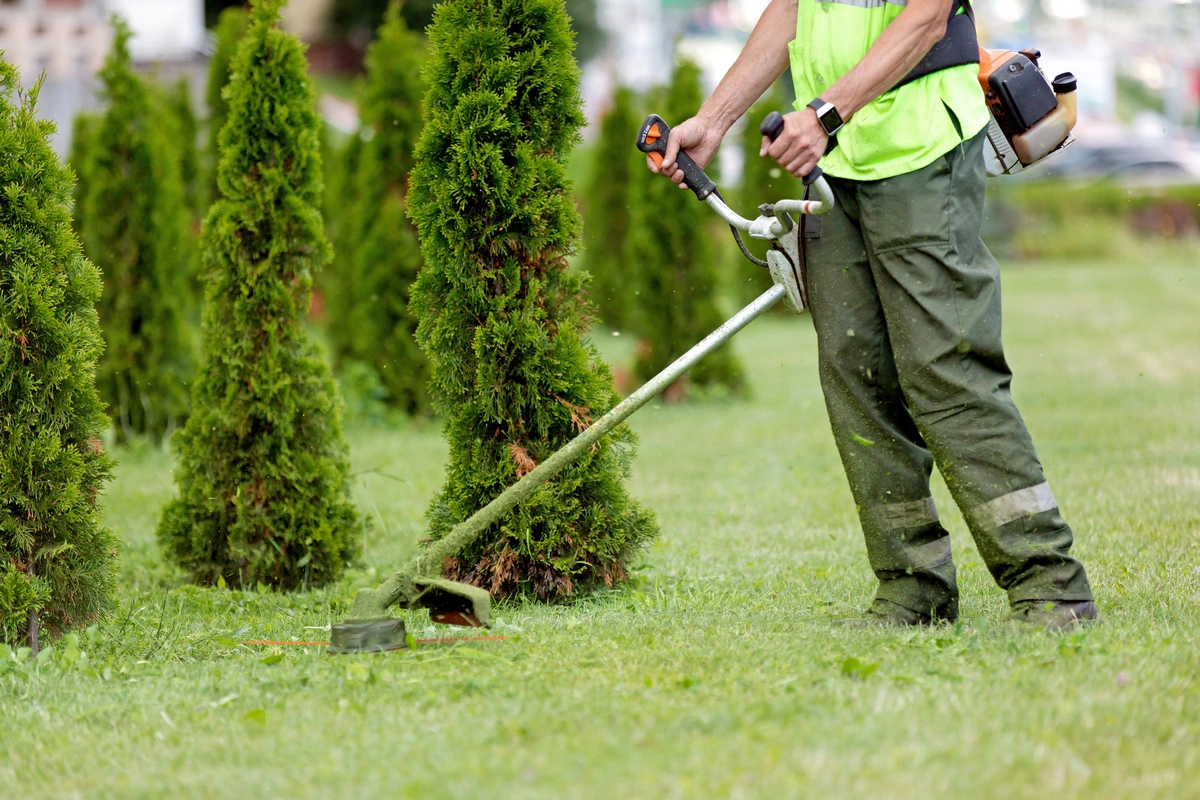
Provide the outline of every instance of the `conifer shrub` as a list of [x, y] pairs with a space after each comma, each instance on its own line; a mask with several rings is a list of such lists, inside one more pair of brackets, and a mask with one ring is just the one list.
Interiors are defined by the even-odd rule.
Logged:
[[405, 26], [398, 3], [393, 3], [366, 57], [366, 76], [358, 109], [369, 138], [354, 144], [359, 147], [352, 182], [354, 193], [348, 217], [342, 221], [335, 253], [336, 289], [327, 296], [329, 335], [340, 365], [353, 360], [374, 370], [384, 391], [383, 400], [392, 407], [412, 414], [428, 410], [427, 363], [415, 340], [416, 318], [408, 309], [410, 289], [422, 262], [415, 230], [407, 218], [407, 181], [420, 128], [422, 37]]
[[204, 358], [193, 388], [193, 414], [173, 440], [180, 463], [175, 473], [180, 495], [166, 506], [158, 530], [160, 544], [196, 582], [246, 587], [262, 584], [284, 590], [325, 584], [336, 579], [359, 552], [362, 524], [350, 501], [347, 450], [341, 431], [341, 405], [329, 371], [303, 329], [302, 318], [310, 299], [313, 273], [330, 259], [318, 206], [322, 190], [318, 121], [301, 42], [278, 29], [280, 0], [259, 0], [252, 5], [250, 26], [235, 57], [228, 91], [229, 115], [220, 137], [219, 198], [208, 214], [202, 237], [202, 253], [208, 282], [203, 320]]
[[[634, 372], [641, 381], [651, 378], [725, 321], [717, 303], [717, 254], [711, 234], [712, 212], [690, 192], [682, 191], [668, 180], [647, 173], [629, 182], [628, 204], [632, 214], [626, 246], [626, 259], [639, 279], [634, 329], [641, 339]], [[699, 67], [685, 59], [675, 66], [669, 86], [654, 91], [649, 106], [671, 123], [694, 116], [703, 99]], [[667, 398], [681, 398], [690, 385], [723, 391], [740, 389], [744, 383], [743, 369], [727, 344], [712, 353], [691, 370], [684, 383], [679, 382], [668, 390]]]
[[23, 96], [15, 68], [0, 60], [0, 184], [4, 202], [0, 202], [0, 508], [0, 641], [12, 644], [24, 637], [33, 618], [51, 635], [94, 620], [110, 607], [115, 577], [115, 539], [101, 523], [97, 496], [110, 476], [111, 463], [98, 441], [107, 424], [95, 384], [96, 362], [103, 346], [95, 305], [101, 293], [100, 273], [83, 255], [70, 220], [71, 172], [60, 164], [48, 142], [55, 126], [37, 117], [35, 109], [40, 83]]
[[623, 328], [632, 317], [637, 281], [636, 268], [626, 259], [625, 244], [630, 223], [631, 209], [627, 203], [630, 181], [645, 179], [644, 155], [631, 144], [644, 117], [633, 91], [621, 86], [614, 94], [611, 108], [601, 117], [599, 136], [594, 151], [588, 187], [582, 198], [584, 209], [584, 244], [582, 266], [590, 275], [589, 295], [597, 310], [599, 319], [612, 328]]
[[167, 107], [174, 125], [173, 139], [176, 145], [180, 175], [183, 184], [185, 204], [191, 215], [197, 219], [203, 215], [205, 201], [200, 172], [200, 160], [198, 147], [199, 125], [192, 105], [190, 83], [186, 76], [181, 76], [166, 94]]
[[[420, 316], [418, 339], [431, 361], [431, 392], [444, 424], [450, 452], [446, 482], [431, 503], [428, 515], [432, 537], [439, 538], [588, 426], [616, 402], [611, 373], [586, 335], [588, 310], [581, 273], [567, 269], [567, 258], [577, 245], [580, 227], [565, 175], [565, 162], [582, 122], [578, 70], [571, 56], [571, 36], [562, 0], [448, 0], [438, 7], [429, 34], [424, 125], [411, 182], [410, 204], [426, 263], [415, 284], [413, 303]], [[548, 601], [623, 579], [630, 556], [657, 533], [653, 516], [629, 497], [623, 485], [633, 456], [633, 433], [622, 426], [445, 565], [448, 576], [484, 587], [500, 596], [520, 593]]]
[[217, 166], [220, 158], [219, 147], [219, 134], [225, 122], [229, 106], [222, 92], [229, 81], [232, 62], [240, 41], [248, 26], [248, 14], [244, 7], [232, 6], [222, 11], [213, 30], [215, 45], [209, 60], [205, 96], [208, 115], [206, 125], [207, 141], [206, 156], [207, 174], [206, 193], [206, 205], [217, 199]]
[[[790, 107], [777, 81], [768, 91], [747, 113], [747, 124], [740, 141], [743, 159], [742, 181], [736, 196], [738, 213], [753, 218], [759, 205], [787, 198], [801, 198], [804, 190], [802, 184], [791, 176], [772, 158], [759, 156], [762, 140], [760, 129], [762, 122], [771, 111], [787, 112]], [[757, 268], [745, 259], [737, 247], [730, 247], [731, 272], [738, 299], [747, 303], [771, 287], [772, 281], [766, 268]], [[769, 243], [743, 235], [743, 239], [748, 249], [757, 257], [765, 260]], [[787, 311], [781, 302], [776, 309]]]
[[75, 177], [72, 193], [72, 225], [77, 237], [80, 232], [79, 224], [82, 207], [89, 187], [90, 153], [93, 139], [101, 116], [91, 112], [81, 112], [73, 119], [71, 143], [67, 161]]
[[133, 71], [128, 48], [129, 27], [114, 16], [115, 41], [100, 73], [106, 109], [94, 130], [83, 170], [87, 191], [78, 209], [80, 234], [86, 255], [100, 268], [105, 283], [99, 310], [106, 346], [96, 381], [106, 403], [119, 441], [145, 434], [157, 441], [185, 419], [188, 411], [188, 385], [194, 365], [192, 334], [186, 323], [191, 303], [191, 241], [176, 148], [172, 140], [175, 125], [161, 103], [161, 94]]

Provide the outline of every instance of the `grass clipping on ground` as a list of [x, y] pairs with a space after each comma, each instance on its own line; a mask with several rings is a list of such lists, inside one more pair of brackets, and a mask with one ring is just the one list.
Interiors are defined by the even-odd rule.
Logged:
[[[497, 609], [505, 642], [423, 648], [384, 656], [332, 657], [318, 649], [244, 648], [239, 639], [325, 639], [322, 627], [344, 616], [355, 586], [373, 583], [413, 552], [429, 497], [441, 486], [445, 447], [434, 425], [351, 431], [358, 506], [377, 521], [364, 554], [367, 567], [325, 590], [287, 596], [180, 586], [154, 550], [154, 516], [170, 493], [172, 463], [157, 450], [126, 451], [106, 501], [106, 522], [126, 540], [117, 615], [93, 633], [59, 643], [40, 664], [6, 658], [0, 672], [0, 784], [10, 796], [219, 796], [231, 786], [248, 796], [392, 795], [565, 797], [1190, 797], [1200, 776], [1200, 360], [1196, 356], [1200, 271], [1194, 267], [1067, 267], [1042, 264], [1005, 272], [1006, 327], [1017, 396], [1096, 587], [1105, 620], [1095, 629], [1059, 636], [1013, 631], [1003, 623], [1007, 610], [941, 484], [934, 491], [953, 536], [963, 593], [962, 626], [920, 631], [846, 630], [830, 622], [863, 609], [874, 591], [855, 514], [823, 412], [811, 327], [805, 318], [760, 319], [734, 341], [757, 392], [747, 401], [648, 407], [632, 419], [643, 441], [631, 488], [659, 513], [664, 535], [627, 587], [566, 606], [502, 605]], [[408, 611], [413, 634], [427, 636], [428, 617]]]

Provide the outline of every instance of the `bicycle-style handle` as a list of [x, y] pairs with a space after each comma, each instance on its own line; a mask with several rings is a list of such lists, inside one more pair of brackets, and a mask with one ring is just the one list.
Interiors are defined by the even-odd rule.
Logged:
[[[660, 168], [665, 157], [671, 127], [658, 115], [652, 114], [647, 117], [638, 133], [636, 144], [639, 150], [647, 154]], [[676, 157], [676, 164], [684, 173], [686, 186], [693, 191], [699, 200], [704, 200], [717, 189], [716, 184], [708, 177], [704, 171], [687, 153], [680, 149]]]
[[[778, 111], [771, 111], [760, 125], [760, 133], [774, 142], [783, 131], [784, 125], [783, 117]], [[807, 175], [802, 178], [803, 185], [807, 186], [810, 185], [823, 175], [819, 166], [814, 166], [813, 170]]]

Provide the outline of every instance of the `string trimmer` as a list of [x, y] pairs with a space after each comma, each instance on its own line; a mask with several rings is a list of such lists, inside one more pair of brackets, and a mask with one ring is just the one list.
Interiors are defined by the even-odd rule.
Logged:
[[[759, 217], [749, 221], [727, 207], [711, 178], [682, 150], [676, 159], [685, 174], [687, 187], [729, 224], [744, 254], [754, 262], [769, 269], [774, 285], [589, 427], [481, 509], [462, 522], [374, 589], [365, 588], [358, 590], [348, 619], [333, 626], [329, 651], [336, 653], [360, 653], [402, 649], [407, 645], [404, 622], [387, 614], [389, 607], [428, 608], [433, 622], [478, 627], [491, 624], [491, 597], [484, 589], [440, 578], [443, 563], [476, 540], [486, 530], [649, 401], [685, 374], [692, 366], [782, 299], [793, 312], [800, 313], [806, 306], [800, 232], [791, 214], [821, 214], [831, 210], [834, 200], [818, 168], [803, 180], [817, 196], [815, 200], [786, 200], [758, 207]], [[659, 165], [663, 162], [670, 128], [659, 116], [649, 116], [638, 133], [637, 146]], [[740, 232], [773, 243], [764, 263], [751, 256], [741, 240]], [[774, 139], [782, 129], [783, 119], [774, 112], [762, 123], [762, 133]]]

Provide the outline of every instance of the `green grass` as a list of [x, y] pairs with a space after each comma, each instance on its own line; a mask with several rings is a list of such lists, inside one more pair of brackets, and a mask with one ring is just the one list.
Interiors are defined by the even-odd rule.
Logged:
[[[663, 534], [628, 587], [564, 606], [500, 606], [502, 642], [438, 646], [380, 656], [330, 657], [317, 648], [247, 648], [237, 638], [316, 638], [345, 611], [354, 586], [375, 581], [414, 549], [426, 501], [439, 484], [444, 450], [436, 425], [351, 431], [359, 504], [376, 520], [363, 569], [332, 590], [287, 596], [189, 588], [158, 561], [152, 526], [171, 489], [170, 459], [158, 451], [125, 452], [106, 500], [107, 520], [125, 542], [119, 611], [76, 648], [62, 643], [39, 665], [9, 666], [0, 681], [0, 797], [322, 796], [533, 797], [1196, 797], [1200, 787], [1200, 267], [1183, 263], [1130, 266], [1037, 265], [1005, 272], [1006, 336], [1017, 394], [1106, 615], [1102, 625], [1067, 637], [1015, 630], [1004, 623], [1006, 608], [955, 513], [949, 516], [963, 588], [963, 623], [929, 631], [846, 630], [830, 622], [863, 609], [873, 590], [855, 514], [827, 427], [815, 372], [813, 335], [807, 319], [772, 317], [755, 323], [735, 341], [755, 386], [750, 400], [648, 408], [633, 419], [642, 443], [631, 488], [659, 513]], [[603, 333], [605, 353], [623, 359], [630, 343]], [[940, 482], [934, 490], [941, 509], [953, 508]], [[428, 623], [413, 613], [407, 621], [422, 636]]]

